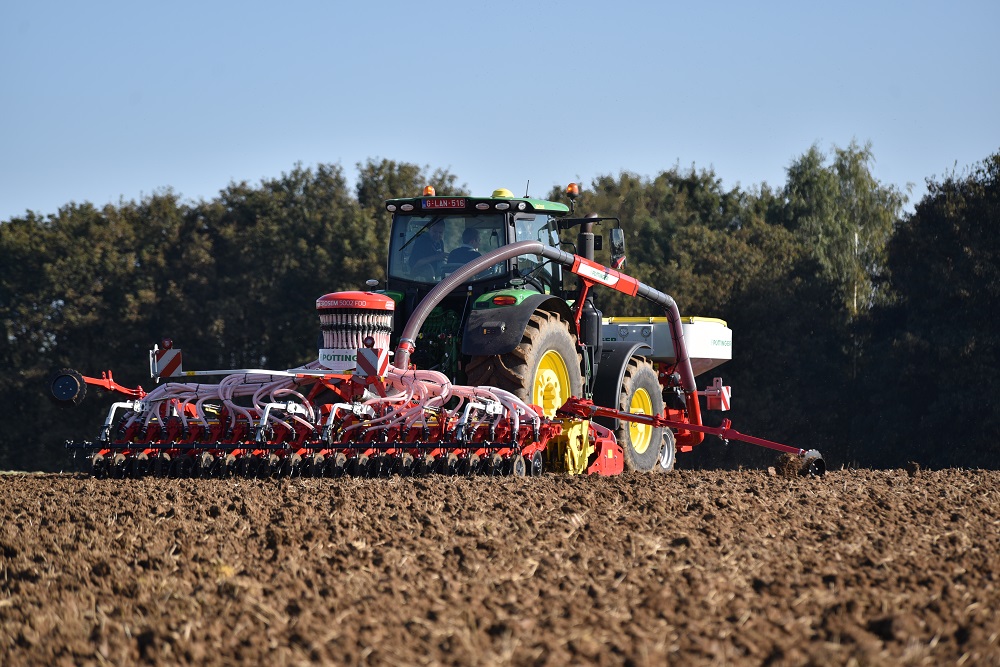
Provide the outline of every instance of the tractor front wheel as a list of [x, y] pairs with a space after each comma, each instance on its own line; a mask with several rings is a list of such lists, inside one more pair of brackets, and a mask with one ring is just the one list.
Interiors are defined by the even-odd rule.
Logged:
[[[624, 412], [651, 415], [662, 415], [664, 409], [661, 391], [656, 372], [649, 361], [641, 357], [634, 357], [629, 360], [622, 378], [617, 409]], [[630, 470], [650, 473], [660, 461], [664, 438], [663, 428], [619, 419], [615, 434], [618, 441], [623, 449], [625, 467]]]

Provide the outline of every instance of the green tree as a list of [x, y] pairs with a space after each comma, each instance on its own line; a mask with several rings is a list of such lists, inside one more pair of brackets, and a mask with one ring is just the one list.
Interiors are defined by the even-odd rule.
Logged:
[[1000, 308], [1000, 152], [996, 152], [964, 175], [950, 175], [941, 182], [928, 182], [928, 193], [900, 226], [889, 247], [888, 264], [893, 302], [876, 310], [867, 324], [870, 344], [863, 362], [864, 406], [860, 417], [869, 435], [859, 455], [864, 461], [884, 465], [899, 465], [911, 459], [932, 466], [972, 466], [995, 467], [1000, 464], [1000, 448], [995, 435], [1000, 429], [1000, 382], [995, 371], [1000, 367], [1000, 336], [995, 325]]
[[213, 340], [209, 348], [216, 354], [210, 362], [230, 367], [290, 365], [309, 360], [308, 344], [315, 341], [317, 333], [315, 299], [330, 291], [362, 288], [366, 280], [380, 272], [381, 240], [350, 194], [340, 167], [322, 164], [315, 170], [298, 167], [277, 179], [264, 180], [258, 188], [236, 182], [220, 193], [218, 200], [201, 205], [196, 212], [208, 237], [214, 259], [212, 294], [207, 297]]
[[[0, 380], [0, 399], [20, 417], [5, 428], [3, 436], [8, 446], [0, 448], [12, 466], [32, 468], [66, 458], [59, 445], [67, 437], [93, 437], [101, 418], [99, 405], [92, 403], [79, 412], [58, 413], [45, 400], [44, 378], [52, 368], [75, 366], [96, 374], [123, 359], [144, 358], [147, 337], [140, 325], [148, 308], [140, 284], [144, 276], [136, 249], [138, 228], [113, 205], [100, 210], [89, 204], [71, 204], [45, 219], [33, 214], [0, 225], [0, 262], [6, 268], [0, 279], [0, 319], [6, 334], [0, 342], [0, 360], [14, 372]], [[125, 370], [117, 379], [130, 384], [141, 381], [141, 360], [138, 372]], [[153, 197], [169, 208], [176, 202], [170, 193]]]
[[838, 298], [849, 321], [881, 301], [884, 295], [879, 291], [880, 277], [884, 271], [886, 246], [907, 199], [897, 187], [881, 184], [870, 171], [874, 158], [870, 143], [862, 147], [853, 142], [846, 148], [834, 148], [832, 165], [826, 166], [827, 157], [815, 146], [791, 164], [785, 189], [784, 224], [812, 247], [823, 279], [834, 281], [838, 286]]
[[[717, 308], [721, 302], [711, 296], [720, 294], [717, 276], [704, 274], [704, 265], [724, 259], [727, 231], [738, 228], [746, 205], [745, 196], [736, 188], [727, 191], [712, 170], [684, 170], [674, 167], [650, 179], [628, 172], [621, 172], [617, 177], [606, 175], [595, 178], [589, 188], [583, 189], [576, 205], [577, 215], [596, 213], [602, 216], [618, 216], [626, 232], [628, 257], [627, 273], [674, 296], [688, 314], [703, 307]], [[656, 315], [645, 302], [602, 291], [598, 299], [606, 313], [618, 315]], [[563, 235], [563, 241], [572, 244], [576, 242], [576, 230]], [[598, 251], [598, 261], [609, 262], [608, 250]], [[594, 231], [601, 233], [615, 223], [605, 222]], [[561, 191], [553, 190], [550, 196], [557, 199], [566, 199]]]

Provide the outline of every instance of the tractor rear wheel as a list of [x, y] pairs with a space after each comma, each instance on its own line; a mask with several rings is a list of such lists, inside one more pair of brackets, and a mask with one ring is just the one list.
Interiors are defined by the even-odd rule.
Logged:
[[[649, 361], [641, 357], [632, 357], [629, 361], [622, 378], [617, 409], [624, 412], [651, 415], [661, 415], [664, 409], [661, 391], [656, 372]], [[618, 441], [623, 449], [625, 467], [630, 470], [644, 472], [652, 471], [659, 462], [664, 440], [663, 428], [619, 419], [615, 434]]]
[[582, 395], [581, 357], [576, 347], [576, 336], [571, 333], [569, 323], [557, 313], [537, 310], [530, 318], [519, 344], [509, 354], [473, 357], [466, 369], [468, 384], [475, 386], [494, 386], [512, 393], [528, 403], [540, 406], [546, 416], [553, 416], [569, 397]]

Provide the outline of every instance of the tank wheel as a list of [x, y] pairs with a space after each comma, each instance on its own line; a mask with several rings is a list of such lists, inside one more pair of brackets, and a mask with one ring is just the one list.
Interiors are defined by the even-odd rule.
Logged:
[[675, 436], [672, 429], [666, 428], [663, 431], [663, 442], [660, 453], [656, 470], [662, 472], [670, 471], [674, 469], [676, 458], [676, 445]]
[[538, 450], [531, 456], [528, 462], [528, 476], [537, 477], [542, 475], [544, 468], [544, 462], [542, 450]]
[[109, 465], [105, 456], [99, 453], [93, 455], [91, 458], [91, 475], [97, 479], [107, 479], [109, 472]]
[[540, 406], [546, 416], [553, 416], [569, 397], [582, 395], [581, 357], [576, 346], [577, 338], [571, 332], [569, 323], [557, 313], [537, 310], [530, 318], [519, 344], [507, 354], [472, 358], [466, 368], [468, 384], [476, 386], [494, 386], [509, 391], [529, 403]]
[[[617, 409], [625, 412], [652, 415], [662, 414], [664, 409], [661, 391], [656, 372], [649, 361], [641, 357], [632, 357], [627, 364], [621, 383]], [[625, 467], [629, 470], [644, 472], [652, 471], [659, 461], [663, 442], [663, 428], [646, 425], [619, 419], [615, 434], [617, 439], [623, 450]]]

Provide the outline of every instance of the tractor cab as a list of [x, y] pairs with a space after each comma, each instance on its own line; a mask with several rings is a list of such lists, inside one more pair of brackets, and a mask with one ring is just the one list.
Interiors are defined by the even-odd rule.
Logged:
[[[517, 198], [507, 189], [495, 190], [490, 197], [441, 197], [428, 186], [421, 197], [393, 199], [386, 202], [386, 210], [393, 214], [388, 253], [387, 279], [385, 293], [396, 301], [396, 331], [400, 330], [415, 308], [431, 289], [459, 268], [489, 252], [518, 241], [533, 240], [556, 247], [560, 244], [558, 220], [571, 212], [565, 204], [525, 197]], [[439, 304], [422, 328], [415, 361], [420, 367], [441, 370], [451, 377], [462, 379], [461, 365], [463, 333], [471, 313], [499, 293], [514, 293], [518, 302], [532, 294], [562, 299], [564, 295], [562, 267], [537, 256], [520, 256], [484, 268]]]
[[[488, 198], [434, 196], [433, 188], [426, 188], [424, 197], [388, 200], [386, 207], [393, 215], [388, 262], [389, 289], [427, 291], [458, 268], [488, 252], [517, 241], [536, 240], [555, 247], [560, 243], [556, 218], [568, 214], [570, 208], [560, 203], [528, 198], [516, 198], [506, 189], [498, 189]], [[538, 258], [520, 257], [488, 267], [470, 279], [469, 289], [477, 295], [522, 281], [526, 287], [543, 293], [560, 294], [562, 289], [561, 268]]]

